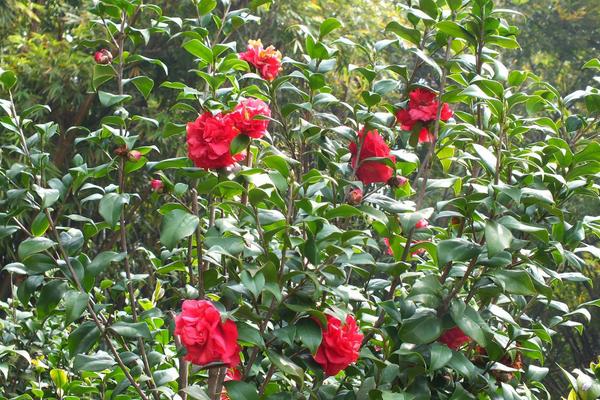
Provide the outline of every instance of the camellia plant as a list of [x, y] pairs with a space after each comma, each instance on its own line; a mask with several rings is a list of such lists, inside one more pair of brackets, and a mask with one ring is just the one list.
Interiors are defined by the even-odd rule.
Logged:
[[[573, 217], [568, 207], [574, 199], [598, 196], [600, 91], [592, 86], [565, 96], [529, 71], [511, 71], [502, 62], [502, 51], [518, 51], [518, 14], [495, 7], [493, 0], [423, 0], [400, 3], [406, 19], [390, 22], [380, 41], [357, 43], [335, 34], [344, 22], [327, 17], [319, 27], [299, 27], [300, 45], [277, 49], [257, 37], [244, 36], [270, 1], [251, 1], [248, 8], [236, 9], [234, 0], [192, 0], [192, 15], [166, 16], [158, 5], [140, 0], [98, 0], [91, 9], [98, 39], [77, 44], [88, 51], [98, 105], [103, 117], [99, 126], [77, 126], [72, 160], [64, 171], [54, 166], [50, 150], [60, 132], [56, 123], [46, 121], [46, 105], [23, 109], [12, 98], [19, 79], [12, 71], [0, 70], [2, 152], [0, 156], [0, 232], [5, 272], [11, 281], [12, 296], [1, 304], [0, 399], [383, 399], [550, 399], [543, 383], [549, 369], [545, 356], [559, 327], [583, 330], [598, 299], [572, 308], [554, 298], [560, 287], [589, 281], [581, 271], [588, 258], [600, 257], [600, 251], [589, 243], [600, 231], [599, 216]], [[148, 57], [143, 48], [156, 37], [167, 37], [170, 46], [182, 46], [187, 57], [189, 81], [169, 81], [169, 60]], [[341, 102], [332, 78], [341, 70], [354, 75], [358, 90], [356, 103]], [[585, 382], [568, 373], [576, 398], [596, 398], [598, 385], [582, 371]], [[142, 115], [157, 90], [173, 93], [171, 104], [160, 104], [168, 116]], [[365, 65], [344, 65], [338, 56], [342, 48], [362, 53]], [[412, 61], [407, 66], [390, 63], [399, 53]], [[584, 66], [600, 70], [597, 58]]]

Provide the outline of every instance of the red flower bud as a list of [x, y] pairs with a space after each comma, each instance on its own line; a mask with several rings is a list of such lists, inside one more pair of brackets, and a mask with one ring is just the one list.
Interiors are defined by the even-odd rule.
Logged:
[[162, 192], [164, 188], [164, 183], [159, 179], [152, 179], [150, 182], [150, 184], [152, 188], [155, 192]]
[[360, 189], [356, 188], [347, 193], [347, 200], [348, 204], [353, 205], [359, 205], [362, 201], [363, 197], [363, 193]]
[[408, 180], [405, 177], [401, 176], [395, 176], [391, 178], [390, 178], [387, 183], [390, 187], [395, 188], [401, 187], [401, 186], [405, 185]]
[[416, 229], [423, 229], [428, 227], [429, 225], [429, 223], [427, 219], [422, 219], [418, 221], [415, 226]]
[[128, 157], [129, 161], [134, 162], [139, 161], [142, 156], [141, 152], [140, 152], [136, 150], [132, 150], [128, 152]]
[[94, 57], [95, 62], [98, 64], [107, 65], [112, 63], [113, 57], [110, 51], [106, 49], [102, 49], [100, 50], [95, 52]]

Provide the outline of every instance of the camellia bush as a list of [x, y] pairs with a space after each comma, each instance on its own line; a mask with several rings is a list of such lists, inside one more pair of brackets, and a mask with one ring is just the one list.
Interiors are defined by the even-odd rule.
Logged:
[[[297, 27], [303, 44], [279, 49], [246, 34], [258, 23], [261, 8], [274, 6], [268, 1], [253, 0], [246, 8], [231, 0], [190, 0], [189, 15], [164, 15], [159, 5], [138, 0], [98, 0], [92, 5], [94, 40], [74, 38], [75, 52], [87, 51], [94, 75], [85, 85], [96, 93], [100, 125], [74, 127], [63, 133], [48, 117], [49, 106], [22, 107], [14, 98], [20, 79], [13, 71], [0, 69], [0, 234], [4, 276], [10, 280], [12, 295], [0, 304], [0, 399], [234, 399], [549, 399], [543, 382], [550, 368], [545, 358], [560, 327], [582, 332], [598, 299], [572, 308], [554, 298], [560, 288], [588, 282], [582, 267], [600, 254], [592, 242], [600, 232], [600, 216], [574, 216], [567, 207], [575, 201], [598, 196], [600, 91], [592, 86], [564, 95], [528, 71], [511, 71], [502, 62], [502, 53], [518, 51], [518, 15], [487, 0], [427, 0], [400, 2], [405, 18], [388, 24], [378, 41], [367, 38], [359, 44], [337, 34], [344, 21], [326, 17], [319, 27]], [[189, 80], [169, 80], [170, 60], [145, 56], [144, 47], [157, 37], [185, 50]], [[565, 373], [572, 387], [563, 388], [568, 399], [593, 399], [600, 396], [596, 364]], [[60, 136], [76, 133], [72, 160], [59, 169], [50, 155]], [[343, 88], [330, 85], [341, 71], [352, 74], [356, 103], [338, 100]], [[363, 65], [344, 65], [338, 57], [342, 50], [360, 53]], [[169, 93], [172, 103], [156, 105], [155, 92]], [[412, 61], [406, 65], [389, 63], [400, 55]], [[594, 58], [583, 67], [600, 70], [600, 61]], [[160, 107], [162, 115], [141, 114]]]

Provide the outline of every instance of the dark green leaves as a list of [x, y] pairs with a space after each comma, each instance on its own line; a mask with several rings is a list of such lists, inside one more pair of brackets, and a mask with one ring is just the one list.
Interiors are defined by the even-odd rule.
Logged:
[[491, 220], [487, 220], [485, 227], [485, 236], [487, 247], [489, 257], [492, 257], [510, 246], [513, 237], [509, 229], [500, 224]]
[[160, 239], [164, 246], [170, 249], [174, 248], [180, 240], [191, 235], [195, 230], [198, 225], [199, 221], [198, 217], [180, 209], [174, 209], [164, 216], [161, 226]]
[[231, 400], [258, 400], [259, 398], [256, 386], [249, 383], [244, 382], [240, 381], [229, 381], [225, 383], [225, 387], [228, 395]]
[[307, 318], [302, 319], [296, 324], [297, 334], [303, 345], [307, 347], [313, 355], [315, 354], [322, 340], [322, 333], [321, 329], [317, 323], [311, 319]]
[[57, 306], [64, 294], [67, 287], [67, 282], [60, 280], [53, 280], [44, 285], [39, 296], [36, 307], [38, 318], [42, 319], [47, 317]]
[[72, 322], [76, 320], [82, 315], [88, 304], [89, 296], [85, 293], [77, 291], [68, 291], [64, 298], [65, 309], [66, 319], [66, 324], [70, 324]]
[[402, 321], [402, 325], [398, 333], [399, 336], [402, 341], [415, 344], [424, 344], [429, 343], [437, 339], [442, 334], [442, 322], [437, 316], [434, 310], [424, 308], [420, 308], [409, 318]]
[[109, 327], [114, 332], [124, 337], [133, 338], [142, 338], [147, 340], [151, 340], [152, 336], [147, 324], [145, 322], [131, 323], [119, 321]]
[[107, 251], [101, 253], [96, 256], [93, 260], [86, 268], [86, 273], [94, 277], [105, 270], [111, 262], [118, 262], [124, 259], [126, 253], [118, 253], [111, 251]]
[[120, 216], [124, 205], [129, 203], [129, 197], [126, 195], [115, 193], [108, 193], [100, 200], [99, 205], [99, 213], [110, 226], [115, 226], [119, 221]]
[[438, 262], [441, 267], [451, 261], [466, 261], [474, 257], [478, 256], [481, 251], [481, 246], [464, 239], [451, 239], [442, 241], [438, 245]]
[[115, 364], [116, 366], [116, 362], [108, 353], [100, 352], [91, 356], [79, 354], [75, 357], [73, 364], [73, 368], [78, 371], [88, 371], [97, 372], [102, 371], [106, 369], [111, 369]]
[[250, 137], [246, 135], [242, 134], [238, 134], [232, 141], [230, 147], [230, 151], [231, 155], [235, 155], [238, 154], [247, 149], [251, 141]]
[[71, 358], [77, 354], [85, 353], [99, 340], [101, 333], [93, 321], [87, 321], [83, 323], [72, 332], [70, 334], [68, 338], [68, 347]]
[[18, 255], [20, 260], [24, 260], [34, 254], [42, 252], [54, 246], [56, 243], [51, 240], [44, 237], [37, 237], [33, 238], [27, 239], [20, 243], [18, 250]]
[[188, 51], [191, 54], [205, 62], [207, 64], [211, 64], [214, 60], [212, 50], [205, 45], [198, 39], [193, 39], [183, 44], [184, 49]]

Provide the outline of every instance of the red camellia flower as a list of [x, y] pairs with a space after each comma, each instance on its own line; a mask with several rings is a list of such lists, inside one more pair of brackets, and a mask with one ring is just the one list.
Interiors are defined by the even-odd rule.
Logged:
[[151, 188], [156, 192], [162, 192], [162, 191], [164, 188], [164, 183], [159, 179], [152, 179], [150, 182]]
[[106, 65], [111, 63], [113, 59], [113, 57], [110, 51], [106, 49], [102, 49], [100, 50], [95, 52], [94, 57], [94, 59], [97, 64], [101, 64]]
[[322, 341], [318, 349], [314, 359], [324, 370], [328, 376], [333, 376], [340, 372], [358, 359], [359, 353], [363, 338], [353, 316], [348, 315], [343, 326], [340, 320], [327, 314], [327, 326], [322, 329]]
[[[226, 374], [224, 380], [225, 382], [230, 381], [239, 381], [242, 379], [242, 375], [239, 369], [235, 368], [231, 368], [227, 369]], [[225, 388], [223, 386], [220, 399], [223, 400], [230, 400], [230, 398]]]
[[429, 223], [427, 219], [421, 219], [416, 223], [415, 228], [418, 229], [423, 229], [428, 227], [429, 225]]
[[233, 139], [239, 134], [239, 130], [235, 125], [235, 118], [231, 118], [231, 114], [223, 114], [219, 113], [214, 115], [210, 112], [205, 112], [195, 121], [187, 124], [187, 133], [188, 155], [197, 167], [207, 169], [218, 169], [227, 167], [243, 159], [245, 155], [241, 154], [231, 155], [230, 150], [230, 146]]
[[[396, 117], [401, 129], [407, 131], [411, 131], [417, 123], [421, 123], [422, 127], [419, 133], [419, 143], [428, 142], [433, 141], [433, 135], [429, 130], [428, 124], [432, 121], [436, 121], [438, 105], [437, 97], [435, 93], [427, 89], [417, 88], [409, 94], [408, 108], [398, 110]], [[441, 109], [440, 120], [445, 122], [450, 119], [454, 114], [447, 103], [443, 103]]]
[[271, 111], [268, 105], [260, 99], [249, 98], [241, 101], [235, 108], [231, 116], [233, 118], [236, 128], [240, 130], [241, 133], [253, 138], [261, 138], [266, 132], [269, 124], [269, 120], [263, 119], [256, 119], [256, 116], [271, 117]]
[[464, 333], [459, 327], [454, 327], [448, 330], [447, 330], [442, 334], [438, 340], [440, 342], [447, 345], [450, 349], [457, 350], [464, 345], [470, 342], [471, 338]]
[[[358, 164], [358, 168], [355, 175], [365, 184], [381, 182], [386, 182], [392, 177], [394, 170], [384, 163], [377, 161], [372, 161], [360, 162], [365, 159], [375, 157], [383, 157], [388, 158], [395, 163], [395, 157], [390, 154], [390, 149], [384, 140], [377, 130], [369, 131], [365, 134], [363, 128], [358, 135], [358, 144], [355, 142], [350, 143], [351, 161], [352, 168], [356, 169]], [[360, 154], [357, 154], [359, 145], [360, 147]]]
[[281, 61], [282, 57], [281, 53], [272, 46], [270, 46], [265, 49], [260, 39], [256, 40], [251, 40], [248, 42], [247, 51], [243, 52], [239, 54], [239, 58], [253, 65], [264, 79], [271, 81], [275, 79], [282, 70]]
[[237, 327], [233, 321], [229, 320], [222, 322], [220, 312], [211, 302], [203, 300], [185, 300], [182, 305], [182, 312], [176, 318], [175, 334], [179, 336], [187, 351], [186, 359], [194, 364], [202, 366], [214, 362], [221, 362], [227, 364], [230, 368], [238, 365], [240, 361], [239, 353], [240, 349], [237, 343], [238, 334]]

